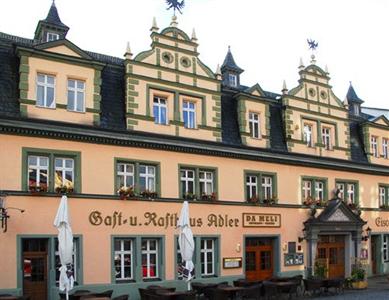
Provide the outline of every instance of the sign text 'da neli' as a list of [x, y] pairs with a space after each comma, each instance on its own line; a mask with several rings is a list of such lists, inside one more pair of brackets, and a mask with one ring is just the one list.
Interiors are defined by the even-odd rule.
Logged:
[[254, 213], [243, 213], [243, 227], [281, 227], [281, 215], [279, 214], [274, 214]]

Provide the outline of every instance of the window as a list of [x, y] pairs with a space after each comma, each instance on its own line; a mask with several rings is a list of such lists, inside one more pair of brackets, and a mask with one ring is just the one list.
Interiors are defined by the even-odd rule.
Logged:
[[49, 108], [55, 108], [55, 102], [54, 98], [55, 94], [55, 77], [50, 75], [42, 74], [38, 74], [37, 77], [37, 106]]
[[371, 144], [371, 148], [372, 154], [374, 157], [378, 157], [378, 152], [377, 137], [375, 136], [371, 136], [371, 141], [370, 139]]
[[387, 202], [386, 199], [387, 199], [386, 192], [386, 188], [382, 186], [379, 186], [379, 206], [381, 207], [385, 206]]
[[247, 200], [257, 200], [258, 196], [257, 187], [257, 176], [253, 175], [247, 175], [246, 178], [246, 190]]
[[153, 110], [155, 122], [157, 124], [164, 124], [166, 125], [168, 121], [167, 118], [167, 99], [156, 96], [154, 96], [153, 105]]
[[237, 85], [237, 76], [234, 74], [229, 74], [229, 85], [233, 87], [236, 87]]
[[122, 188], [133, 188], [133, 193], [136, 195], [140, 194], [144, 197], [143, 192], [148, 192], [156, 194], [152, 197], [156, 197], [159, 192], [159, 187], [158, 183], [159, 177], [159, 164], [155, 162], [149, 162], [127, 161], [123, 159], [115, 158], [116, 173], [115, 176], [115, 192]]
[[78, 80], [70, 79], [68, 81], [68, 100], [67, 109], [71, 111], [80, 112], [84, 112], [85, 110], [85, 83], [86, 82]]
[[338, 180], [336, 180], [336, 187], [339, 191], [338, 197], [344, 201], [348, 203], [352, 203], [356, 204], [358, 201], [358, 182]]
[[[73, 277], [76, 282], [78, 279], [79, 262], [78, 261], [78, 245], [79, 241], [78, 238], [74, 238], [73, 240], [73, 244], [72, 261], [73, 259], [72, 265]], [[54, 254], [55, 258], [55, 262], [56, 282], [59, 283], [60, 271], [61, 263], [59, 255], [58, 246], [58, 239], [56, 238], [54, 239], [55, 247], [55, 252]]]
[[273, 187], [272, 178], [271, 176], [263, 176], [261, 177], [262, 183], [262, 192], [264, 199], [271, 199], [273, 195], [272, 188]]
[[134, 185], [134, 164], [128, 163], [118, 163], [117, 166], [117, 176], [119, 187], [119, 188], [124, 187], [126, 188], [135, 186]]
[[249, 115], [249, 122], [250, 136], [254, 138], [259, 138], [260, 136], [260, 120], [259, 115], [258, 113], [250, 112]]
[[338, 196], [340, 199], [344, 200], [344, 198], [345, 192], [344, 194], [345, 188], [345, 184], [343, 183], [337, 183], [336, 186], [339, 191]]
[[358, 116], [360, 113], [359, 105], [357, 104], [355, 104], [353, 105], [354, 109], [354, 114]]
[[389, 152], [388, 148], [389, 140], [385, 138], [383, 138], [382, 141], [382, 148], [383, 158], [388, 159], [389, 157]]
[[312, 125], [308, 124], [304, 124], [303, 135], [304, 142], [305, 142], [308, 147], [313, 147], [312, 127]]
[[183, 196], [191, 194], [195, 194], [195, 171], [193, 170], [183, 169], [180, 171], [181, 177], [181, 182], [182, 194]]
[[22, 148], [22, 188], [34, 192], [58, 192], [58, 189], [66, 189], [67, 192], [80, 192], [81, 182], [81, 167], [80, 169], [81, 156], [80, 152], [38, 149], [32, 148]]
[[347, 184], [347, 201], [351, 203], [355, 203], [355, 184]]
[[198, 197], [203, 200], [216, 200], [216, 194], [217, 170], [212, 168], [212, 169], [190, 166], [186, 167], [180, 167], [180, 193], [182, 198], [189, 199], [194, 199]]
[[63, 186], [65, 186], [68, 188], [72, 188], [73, 190], [74, 176], [74, 160], [70, 158], [55, 158], [55, 188], [59, 188]]
[[382, 246], [383, 252], [383, 258], [385, 262], [389, 261], [389, 250], [388, 246], [389, 240], [389, 235], [383, 235], [383, 242]]
[[134, 279], [133, 271], [134, 251], [133, 240], [126, 238], [116, 238], [114, 241], [114, 255], [115, 277], [116, 281], [125, 281]]
[[184, 125], [186, 128], [190, 128], [192, 129], [196, 128], [196, 107], [194, 102], [188, 101], [183, 101], [183, 115]]
[[144, 165], [140, 165], [139, 168], [139, 182], [140, 190], [143, 191], [150, 191], [154, 192], [156, 190], [155, 185], [155, 166]]
[[208, 276], [215, 275], [215, 241], [216, 240], [212, 239], [203, 238], [202, 240], [201, 238], [200, 260], [201, 264], [201, 275], [204, 276]]
[[153, 278], [158, 278], [159, 270], [158, 266], [159, 246], [159, 240], [157, 239], [149, 239], [143, 238], [142, 240], [141, 249], [142, 265], [141, 263], [142, 269], [142, 276], [144, 279]]
[[309, 180], [303, 180], [303, 194], [304, 200], [309, 199], [307, 198], [312, 197], [312, 182]]
[[213, 172], [211, 171], [201, 171], [200, 169], [199, 174], [200, 192], [201, 195], [211, 195], [213, 192]]
[[59, 34], [55, 33], [49, 32], [47, 34], [47, 38], [46, 42], [54, 41], [59, 39]]
[[302, 190], [303, 202], [308, 201], [306, 200], [319, 201], [325, 201], [327, 196], [327, 180], [324, 178], [307, 177], [303, 177], [302, 180]]
[[39, 156], [33, 155], [29, 156], [28, 157], [28, 186], [30, 187], [34, 186], [42, 188], [43, 190], [47, 191], [48, 186], [49, 166], [49, 161], [48, 157]]
[[322, 130], [322, 139], [324, 146], [324, 147], [326, 150], [330, 150], [332, 146], [331, 143], [331, 129], [327, 127], [323, 127]]
[[261, 173], [247, 172], [245, 176], [246, 188], [246, 200], [252, 202], [268, 200], [273, 200], [276, 196], [276, 174], [272, 173]]

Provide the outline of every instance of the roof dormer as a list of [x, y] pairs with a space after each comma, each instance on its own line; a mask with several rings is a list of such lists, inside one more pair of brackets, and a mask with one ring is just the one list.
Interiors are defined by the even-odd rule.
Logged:
[[240, 74], [245, 71], [244, 70], [237, 66], [231, 52], [230, 46], [229, 45], [228, 51], [222, 66], [221, 68], [222, 76], [222, 80], [224, 85], [234, 88], [238, 88], [240, 85]]
[[69, 27], [62, 23], [55, 5], [55, 1], [53, 1], [47, 16], [45, 20], [40, 20], [35, 31], [34, 39], [39, 43], [44, 43], [53, 41], [61, 39], [65, 39], [67, 33], [69, 29]]
[[363, 100], [359, 98], [354, 89], [350, 81], [350, 85], [346, 96], [349, 107], [349, 112], [350, 114], [355, 116], [359, 116], [361, 112], [361, 106], [364, 102]]

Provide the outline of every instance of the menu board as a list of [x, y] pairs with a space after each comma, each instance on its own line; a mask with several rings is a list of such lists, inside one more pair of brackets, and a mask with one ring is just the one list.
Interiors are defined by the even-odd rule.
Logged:
[[284, 254], [284, 266], [288, 266], [303, 265], [304, 263], [304, 257], [303, 253], [286, 253], [288, 254]]

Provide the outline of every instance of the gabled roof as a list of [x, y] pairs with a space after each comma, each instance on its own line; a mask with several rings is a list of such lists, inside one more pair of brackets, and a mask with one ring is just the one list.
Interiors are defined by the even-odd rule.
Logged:
[[237, 66], [237, 64], [236, 64], [232, 54], [231, 51], [230, 47], [229, 46], [227, 54], [221, 67], [221, 71], [223, 72], [226, 70], [234, 71], [240, 74], [240, 72], [241, 74], [244, 70]]
[[63, 23], [62, 22], [60, 18], [54, 1], [53, 1], [47, 16], [45, 20], [41, 20], [48, 23], [55, 24], [55, 25], [69, 29], [70, 28]]
[[387, 116], [382, 115], [377, 117], [376, 117], [373, 119], [369, 121], [375, 123], [376, 123], [381, 120], [389, 126], [389, 120], [385, 117]]
[[35, 46], [34, 48], [42, 50], [44, 50], [59, 46], [65, 46], [73, 51], [81, 57], [85, 59], [92, 59], [92, 57], [87, 53], [73, 43], [66, 39], [61, 39], [63, 40], [57, 40], [49, 42], [42, 43]]
[[245, 90], [244, 91], [250, 94], [254, 94], [256, 92], [261, 96], [265, 96], [265, 93], [258, 83], [255, 84], [255, 85], [249, 88], [248, 88]]
[[365, 102], [364, 101], [358, 97], [351, 83], [350, 84], [346, 97], [349, 103], [357, 103], [361, 104]]

